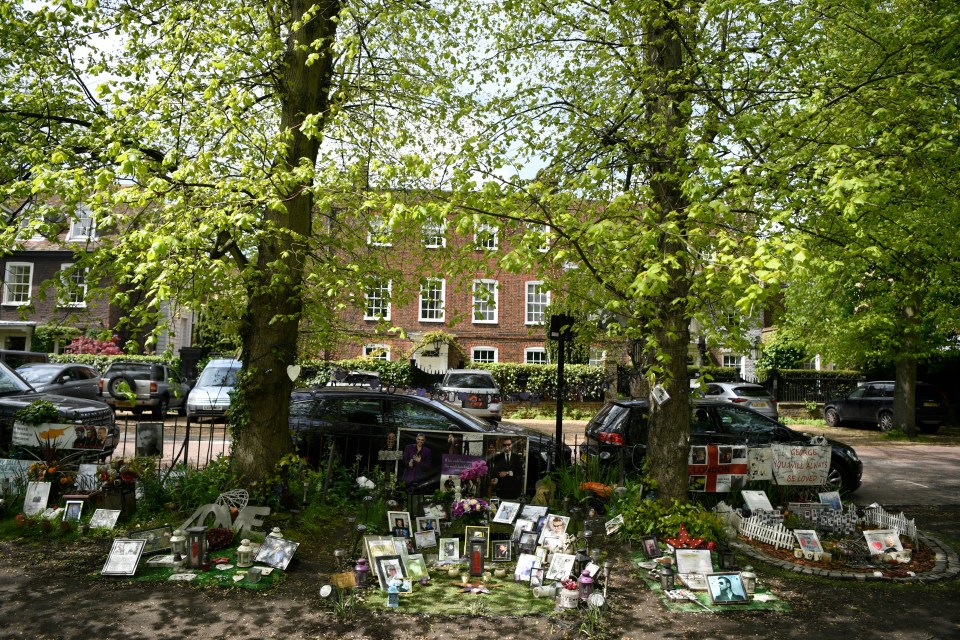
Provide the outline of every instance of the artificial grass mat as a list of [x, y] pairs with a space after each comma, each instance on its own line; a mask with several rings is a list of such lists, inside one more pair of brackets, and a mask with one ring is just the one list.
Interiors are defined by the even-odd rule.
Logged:
[[[530, 615], [559, 615], [565, 612], [555, 610], [556, 598], [535, 598], [528, 582], [515, 582], [509, 577], [501, 579], [494, 578], [483, 582], [489, 593], [464, 592], [459, 579], [445, 576], [433, 578], [426, 587], [414, 582], [411, 592], [399, 594], [399, 610], [405, 613], [413, 613], [437, 615], [456, 615], [476, 613], [491, 615], [525, 616]], [[374, 588], [363, 593], [363, 606], [375, 610], [387, 610], [387, 591]]]

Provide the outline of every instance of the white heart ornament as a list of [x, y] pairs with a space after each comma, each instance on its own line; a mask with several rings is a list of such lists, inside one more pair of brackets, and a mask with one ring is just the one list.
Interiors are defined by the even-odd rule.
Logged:
[[291, 365], [286, 368], [287, 374], [291, 381], [295, 381], [299, 376], [301, 372], [301, 365]]

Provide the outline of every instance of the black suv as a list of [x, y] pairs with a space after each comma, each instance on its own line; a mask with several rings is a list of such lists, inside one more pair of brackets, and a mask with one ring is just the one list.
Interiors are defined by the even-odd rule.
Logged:
[[191, 386], [182, 379], [174, 368], [166, 364], [142, 361], [114, 361], [108, 367], [101, 377], [98, 386], [98, 398], [115, 408], [127, 408], [136, 415], [140, 415], [147, 407], [156, 418], [162, 419], [171, 408], [177, 408], [181, 416], [186, 414], [186, 400]]
[[[513, 438], [526, 467], [525, 489], [532, 492], [537, 480], [551, 468], [554, 460], [554, 442], [552, 438], [537, 431], [506, 423], [493, 424], [446, 403], [413, 393], [380, 391], [359, 387], [320, 387], [293, 391], [289, 423], [298, 450], [314, 464], [324, 463], [328, 454], [328, 446], [332, 443], [341, 459], [360, 475], [378, 466], [391, 473], [402, 457], [405, 447], [413, 444], [417, 433], [426, 435], [425, 445], [430, 451], [428, 467], [416, 481], [417, 492], [431, 492], [440, 488], [440, 475], [451, 476], [454, 465], [481, 458], [493, 463], [505, 440]], [[569, 461], [570, 448], [565, 446], [564, 453]], [[401, 467], [399, 471], [402, 480], [405, 472]]]
[[[891, 381], [875, 381], [865, 383], [843, 398], [831, 399], [824, 404], [824, 418], [828, 426], [835, 427], [845, 423], [852, 423], [876, 425], [882, 431], [889, 431], [893, 426], [893, 407], [895, 382]], [[947, 421], [949, 414], [949, 408], [944, 394], [938, 389], [930, 384], [918, 383], [916, 387], [915, 406], [916, 423], [921, 433], [936, 434], [943, 423]]]
[[98, 401], [37, 392], [4, 363], [0, 362], [0, 450], [25, 446], [38, 447], [37, 436], [29, 428], [19, 427], [15, 438], [14, 430], [15, 414], [37, 400], [46, 400], [55, 405], [59, 412], [62, 423], [71, 425], [72, 431], [64, 430], [53, 438], [59, 448], [91, 453], [92, 457], [102, 458], [111, 455], [119, 441], [119, 431], [115, 424], [113, 413], [107, 405]]
[[[691, 445], [738, 445], [757, 446], [776, 443], [808, 443], [811, 438], [751, 409], [728, 403], [698, 401], [691, 412]], [[585, 460], [593, 456], [603, 462], [613, 463], [623, 458], [625, 465], [639, 473], [646, 455], [649, 407], [645, 400], [617, 400], [608, 402], [586, 426], [586, 440], [581, 449], [581, 458]], [[862, 479], [862, 464], [852, 447], [836, 441], [828, 440], [831, 447], [831, 462], [827, 484], [833, 489], [852, 492], [860, 487]]]

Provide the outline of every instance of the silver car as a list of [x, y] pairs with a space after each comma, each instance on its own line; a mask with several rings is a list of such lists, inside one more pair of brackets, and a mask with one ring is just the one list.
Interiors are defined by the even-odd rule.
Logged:
[[204, 368], [188, 396], [186, 405], [188, 418], [210, 417], [216, 419], [223, 418], [230, 405], [232, 393], [237, 383], [237, 376], [242, 366], [240, 361], [232, 358], [217, 358], [209, 361]]
[[436, 390], [448, 404], [454, 405], [475, 416], [498, 422], [502, 416], [502, 399], [501, 392], [489, 371], [483, 370], [461, 369], [450, 369], [446, 373], [442, 382], [436, 385]]
[[774, 419], [779, 419], [776, 402], [764, 387], [757, 384], [741, 382], [712, 382], [708, 384], [704, 397], [705, 400], [730, 402], [744, 406]]
[[37, 362], [24, 364], [16, 369], [16, 373], [25, 380], [38, 392], [53, 393], [64, 396], [91, 399], [97, 399], [100, 374], [96, 369], [88, 365], [71, 363], [42, 363]]

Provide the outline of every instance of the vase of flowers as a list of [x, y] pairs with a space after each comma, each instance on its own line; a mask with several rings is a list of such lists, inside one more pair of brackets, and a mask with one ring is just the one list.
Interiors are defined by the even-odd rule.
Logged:
[[477, 498], [465, 498], [453, 502], [451, 509], [451, 514], [454, 519], [464, 519], [466, 522], [479, 523], [490, 510], [490, 504], [485, 500]]

